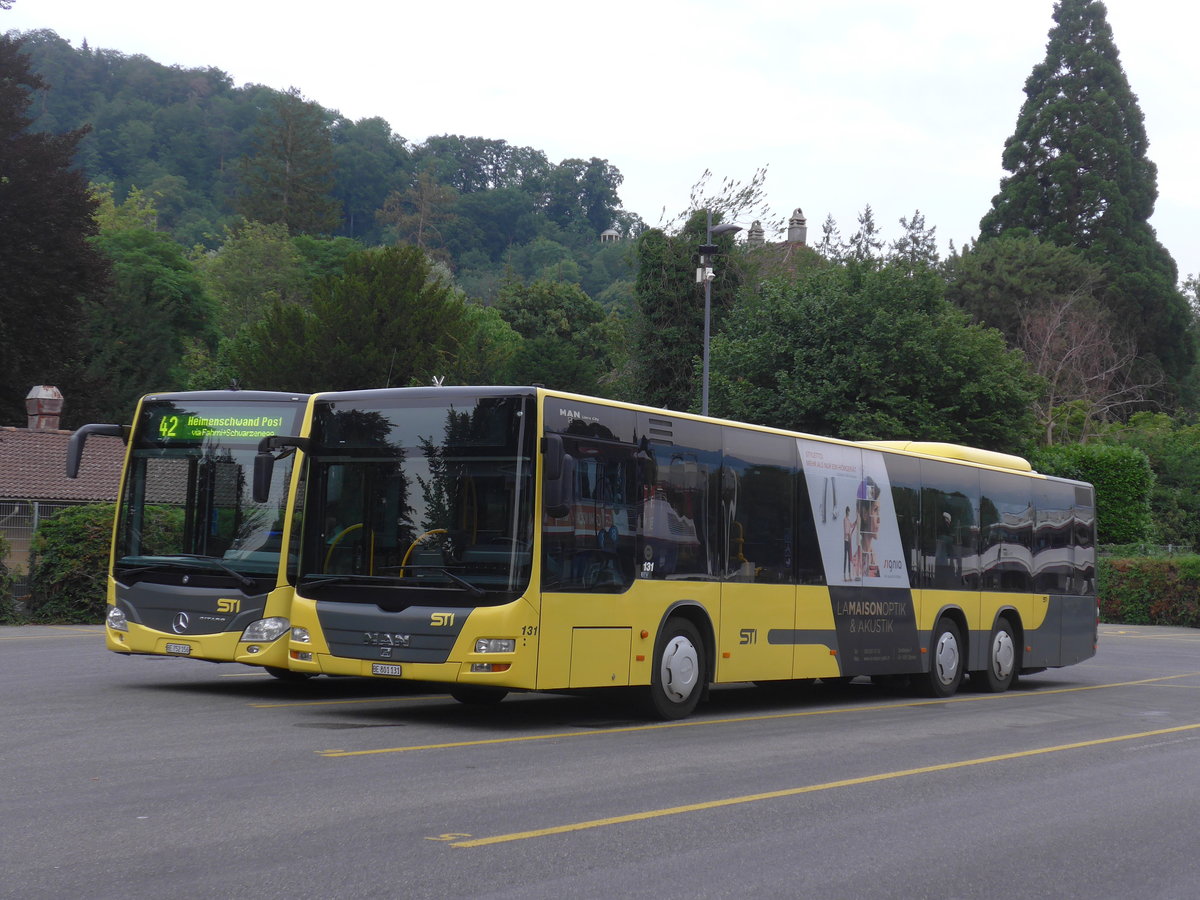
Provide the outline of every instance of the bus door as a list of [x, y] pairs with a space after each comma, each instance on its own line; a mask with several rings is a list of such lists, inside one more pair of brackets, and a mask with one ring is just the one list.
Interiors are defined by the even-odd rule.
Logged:
[[796, 463], [795, 440], [781, 436], [728, 427], [724, 431], [723, 463], [720, 478], [720, 528], [722, 576], [716, 681], [726, 682], [792, 679], [795, 662], [797, 592], [794, 574], [794, 523]]

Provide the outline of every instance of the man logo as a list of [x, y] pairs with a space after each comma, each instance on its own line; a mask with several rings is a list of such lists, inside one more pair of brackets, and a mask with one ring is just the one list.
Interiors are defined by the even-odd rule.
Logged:
[[173, 620], [172, 628], [175, 633], [182, 634], [186, 632], [188, 628], [190, 619], [187, 613], [181, 611], [176, 614]]

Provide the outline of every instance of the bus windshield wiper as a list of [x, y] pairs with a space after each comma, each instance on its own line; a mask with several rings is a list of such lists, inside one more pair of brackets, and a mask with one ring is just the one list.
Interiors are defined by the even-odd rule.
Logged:
[[457, 585], [467, 592], [473, 597], [480, 598], [485, 596], [486, 592], [482, 589], [444, 567], [433, 565], [407, 565], [402, 568], [415, 569], [430, 570], [442, 573]]
[[174, 554], [170, 557], [163, 558], [153, 563], [137, 567], [120, 572], [118, 580], [151, 571], [166, 569], [193, 569], [197, 567], [186, 560], [194, 560], [206, 562], [233, 578], [243, 590], [254, 589], [255, 581], [225, 564], [218, 558], [194, 554]]
[[301, 583], [305, 586], [324, 586], [329, 584], [340, 583], [370, 584], [377, 583], [377, 579], [389, 577], [387, 576], [361, 575], [355, 574], [336, 574], [338, 575], [320, 576], [313, 577], [307, 576], [301, 576]]

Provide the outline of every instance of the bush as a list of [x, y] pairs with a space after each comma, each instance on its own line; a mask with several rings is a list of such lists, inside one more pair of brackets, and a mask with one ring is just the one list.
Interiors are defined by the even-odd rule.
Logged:
[[70, 507], [41, 522], [32, 542], [29, 613], [32, 621], [66, 623], [99, 623], [105, 615], [108, 559], [114, 512], [114, 504], [96, 504]]
[[1200, 555], [1134, 558], [1100, 558], [1098, 568], [1100, 613], [1103, 621], [1113, 623], [1200, 627]]
[[[107, 577], [114, 511], [114, 504], [93, 504], [67, 508], [40, 523], [32, 544], [31, 594], [29, 604], [29, 618], [34, 622], [73, 623], [98, 623], [103, 621], [107, 602]], [[182, 527], [182, 515], [179, 509], [167, 507], [149, 507], [146, 512], [143, 530], [146, 542], [158, 546], [179, 547], [178, 533]]]
[[4, 536], [0, 534], [0, 624], [14, 624], [17, 620], [16, 608], [12, 593], [15, 578], [4, 562], [12, 548]]
[[1096, 492], [1098, 542], [1105, 544], [1135, 543], [1147, 539], [1151, 528], [1150, 494], [1154, 484], [1154, 477], [1147, 454], [1136, 448], [1106, 444], [1076, 444], [1041, 448], [1032, 455], [1031, 461], [1037, 470], [1044, 473], [1093, 483]]

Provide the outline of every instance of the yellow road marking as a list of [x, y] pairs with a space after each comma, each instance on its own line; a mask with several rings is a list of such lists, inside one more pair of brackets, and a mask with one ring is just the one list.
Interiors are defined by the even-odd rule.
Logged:
[[1200, 631], [1192, 633], [1148, 634], [1134, 630], [1120, 629], [1118, 630], [1103, 630], [1099, 632], [1101, 637], [1129, 637], [1147, 640], [1182, 640], [1193, 642], [1200, 639]]
[[1200, 729], [1200, 723], [1187, 725], [984, 757], [877, 774], [799, 787], [701, 802], [532, 830], [452, 842], [450, 846], [458, 848], [478, 847], [585, 830], [737, 805], [797, 796], [803, 794], [886, 781], [1060, 752], [1191, 731]]
[[[319, 755], [328, 758], [337, 758], [447, 749], [546, 740], [555, 740], [668, 729], [705, 727], [796, 718], [909, 708], [943, 704], [982, 702], [1057, 694], [1150, 684], [1183, 678], [1200, 676], [1200, 672], [1182, 674], [1118, 683], [1040, 690], [1033, 692], [1011, 692], [999, 694], [965, 696], [900, 703], [845, 707], [709, 719], [691, 719], [683, 721], [555, 733], [504, 737], [454, 742], [361, 750], [314, 751]], [[372, 701], [326, 701], [330, 703], [349, 702], [376, 702]]]

